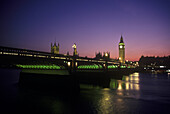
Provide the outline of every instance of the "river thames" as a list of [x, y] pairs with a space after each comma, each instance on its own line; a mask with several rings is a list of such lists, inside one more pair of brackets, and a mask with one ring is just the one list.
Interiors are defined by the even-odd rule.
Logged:
[[[80, 84], [80, 92], [74, 93], [67, 92], [67, 88], [61, 91], [58, 91], [57, 88], [52, 91], [45, 91], [34, 89], [20, 89], [18, 85], [20, 70], [10, 69], [0, 69], [1, 74], [0, 75], [0, 90], [1, 96], [0, 94], [1, 104], [1, 111], [0, 109], [1, 114], [8, 113], [8, 114], [13, 113], [19, 113], [26, 114], [24, 113], [56, 114], [115, 114], [147, 114], [154, 113], [163, 114], [170, 113], [170, 74], [160, 74], [138, 73], [138, 72], [131, 74], [128, 76], [123, 76], [122, 80], [110, 79], [109, 86], [108, 88], [104, 88], [96, 85]], [[69, 86], [66, 82], [63, 86]]]

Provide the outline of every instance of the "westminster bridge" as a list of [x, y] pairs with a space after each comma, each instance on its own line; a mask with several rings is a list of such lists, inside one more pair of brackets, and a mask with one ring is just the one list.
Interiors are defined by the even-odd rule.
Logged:
[[112, 59], [106, 57], [103, 59], [90, 58], [86, 57], [74, 56], [62, 54], [54, 54], [46, 52], [23, 49], [7, 47], [0, 46], [0, 63], [1, 67], [15, 67], [31, 69], [61, 69], [67, 69], [72, 71], [73, 72], [77, 70], [107, 70], [116, 69], [123, 68], [121, 69], [131, 68], [135, 68], [135, 66], [133, 65], [126, 65], [128, 64], [121, 65], [118, 60]]
[[[69, 83], [70, 85], [78, 87], [79, 83], [90, 83], [107, 87], [109, 82], [111, 78], [117, 78], [121, 79], [124, 74], [127, 74], [135, 72], [136, 68], [137, 67], [133, 64], [120, 64], [118, 60], [111, 59], [106, 57], [103, 59], [90, 58], [86, 57], [75, 56], [60, 54], [54, 54], [46, 52], [15, 48], [7, 47], [0, 46], [0, 67], [3, 68], [12, 68], [21, 69], [20, 77], [19, 81], [21, 85], [25, 85], [25, 84], [30, 86], [30, 84], [35, 85], [37, 85], [32, 87], [38, 87], [39, 85], [44, 86], [45, 89], [47, 85], [51, 85], [55, 87], [57, 83], [58, 84], [57, 86], [63, 85], [60, 83]], [[32, 73], [30, 76], [30, 72]], [[53, 74], [55, 75], [50, 75]]]

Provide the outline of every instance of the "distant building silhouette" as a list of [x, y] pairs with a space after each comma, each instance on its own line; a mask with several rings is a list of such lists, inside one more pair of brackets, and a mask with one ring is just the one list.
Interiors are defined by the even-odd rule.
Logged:
[[110, 59], [110, 52], [104, 52], [102, 57], [102, 53], [100, 52], [97, 53], [95, 53], [96, 57], [94, 58], [99, 59]]
[[170, 68], [170, 55], [168, 56], [161, 57], [149, 56], [145, 56], [147, 57], [141, 56], [141, 57], [139, 61], [139, 66], [142, 67], [153, 67], [157, 66], [155, 67], [164, 66], [167, 68]]
[[122, 34], [120, 39], [119, 46], [119, 59], [120, 63], [123, 63], [124, 65], [125, 61], [125, 43], [124, 45]]
[[67, 55], [69, 55], [69, 51], [67, 51]]
[[98, 59], [102, 59], [102, 54], [103, 53], [99, 52], [94, 54], [97, 56], [94, 58]]
[[56, 43], [55, 41], [54, 46], [51, 42], [51, 53], [55, 54], [59, 54], [59, 42], [57, 47]]

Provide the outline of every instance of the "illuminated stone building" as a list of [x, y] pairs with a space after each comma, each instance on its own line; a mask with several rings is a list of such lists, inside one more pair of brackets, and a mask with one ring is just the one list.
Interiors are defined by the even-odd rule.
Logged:
[[121, 36], [119, 44], [119, 59], [120, 63], [125, 63], [125, 45], [123, 41], [123, 37]]
[[74, 49], [73, 54], [74, 56], [78, 56], [77, 49], [77, 47], [75, 43], [74, 43], [72, 47]]
[[54, 46], [51, 42], [51, 53], [55, 54], [59, 54], [59, 42], [57, 47], [56, 43], [55, 41]]

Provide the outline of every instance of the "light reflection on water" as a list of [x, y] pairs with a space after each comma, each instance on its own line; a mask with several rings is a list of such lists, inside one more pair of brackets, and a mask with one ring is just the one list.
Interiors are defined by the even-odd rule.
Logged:
[[112, 98], [110, 97], [112, 97], [110, 93], [110, 92], [107, 91], [109, 90], [106, 90], [102, 92], [102, 96], [103, 94], [102, 98], [98, 101], [98, 112], [105, 114], [109, 114], [111, 110], [110, 110], [113, 105], [111, 101]]
[[[123, 76], [122, 80], [111, 79], [110, 82], [110, 87], [106, 88], [102, 88], [97, 86], [87, 86], [85, 87], [89, 87], [85, 89], [90, 89], [94, 90], [98, 89], [99, 91], [96, 93], [100, 95], [101, 96], [97, 99], [94, 94], [97, 92], [92, 93], [91, 97], [93, 98], [94, 103], [93, 105], [97, 111], [97, 113], [102, 114], [119, 113], [131, 113], [135, 112], [140, 113], [139, 109], [134, 111], [130, 109], [136, 108], [138, 107], [138, 103], [136, 101], [137, 100], [140, 98], [140, 84], [139, 86], [140, 81], [139, 77], [139, 73], [135, 73], [128, 76]], [[133, 103], [128, 104], [128, 102], [134, 102], [136, 103], [136, 105], [131, 107], [130, 105], [133, 105]], [[126, 98], [129, 98], [129, 100], [126, 100]], [[137, 99], [135, 101], [133, 99]], [[82, 87], [84, 87], [83, 85]], [[128, 105], [130, 106], [127, 106]]]
[[[61, 113], [69, 113], [78, 114], [82, 113], [93, 114], [115, 114], [120, 113], [127, 114], [135, 113], [133, 114], [139, 113], [143, 114], [144, 113], [170, 113], [170, 108], [169, 110], [170, 102], [170, 91], [169, 93], [170, 85], [170, 74], [151, 74], [135, 73], [128, 76], [123, 76], [122, 80], [111, 79], [108, 87], [102, 87], [98, 85], [88, 84], [80, 84], [80, 93], [78, 94], [69, 93], [67, 89], [64, 89], [63, 92], [60, 92], [56, 89], [54, 94], [47, 91], [46, 92], [42, 91], [32, 90], [15, 91], [19, 88], [14, 87], [12, 84], [18, 80], [18, 70], [15, 74], [14, 71], [9, 72], [5, 70], [4, 73], [4, 78], [1, 77], [1, 84], [6, 81], [10, 81], [11, 85], [6, 83], [7, 87], [3, 85], [4, 89], [3, 93], [5, 97], [1, 97], [6, 100], [5, 103], [8, 104], [4, 109], [13, 112], [12, 108], [13, 109], [19, 108], [19, 112], [22, 108], [22, 113], [52, 113], [56, 114]], [[9, 95], [13, 96], [13, 91], [17, 94], [18, 97], [14, 97], [10, 98]], [[11, 105], [11, 101], [14, 103]], [[15, 80], [12, 78], [16, 78]]]
[[110, 84], [110, 88], [112, 89], [123, 90], [121, 89], [128, 90], [135, 90], [139, 91], [140, 89], [139, 81], [140, 81], [139, 77], [139, 73], [134, 73], [128, 76], [123, 76], [122, 80], [119, 80], [111, 79]]
[[[126, 98], [133, 98], [138, 99], [140, 97], [139, 92], [140, 88], [139, 83], [139, 73], [135, 73], [128, 76], [123, 76], [122, 80], [119, 80], [111, 79], [110, 84], [110, 89], [103, 89], [101, 93], [102, 93], [102, 96], [100, 100], [98, 101], [97, 105], [98, 105], [97, 109], [99, 109], [96, 111], [100, 114], [121, 113], [127, 113], [131, 107], [126, 106], [127, 102], [125, 99]], [[130, 112], [131, 114], [131, 111]], [[138, 114], [138, 111], [137, 112]]]

